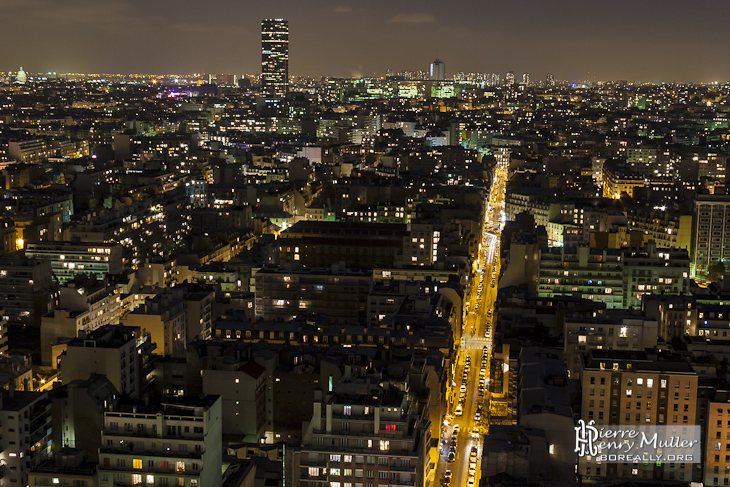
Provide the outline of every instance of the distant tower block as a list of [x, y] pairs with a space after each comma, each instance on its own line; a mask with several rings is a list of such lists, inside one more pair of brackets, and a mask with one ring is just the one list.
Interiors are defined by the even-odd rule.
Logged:
[[289, 36], [288, 21], [281, 19], [266, 19], [261, 22], [262, 48], [262, 91], [265, 97], [278, 98], [286, 98], [288, 91], [288, 64], [289, 54], [288, 50]]
[[508, 71], [506, 75], [505, 81], [507, 86], [513, 86], [515, 83], [515, 76], [513, 71]]
[[554, 77], [552, 73], [548, 73], [546, 77], [546, 83], [548, 87], [552, 87], [555, 86], [555, 82]]
[[27, 76], [25, 72], [21, 66], [20, 69], [17, 74], [16, 78], [16, 82], [19, 84], [25, 84], [27, 80]]
[[437, 59], [430, 64], [430, 79], [438, 81], [445, 81], [445, 63]]

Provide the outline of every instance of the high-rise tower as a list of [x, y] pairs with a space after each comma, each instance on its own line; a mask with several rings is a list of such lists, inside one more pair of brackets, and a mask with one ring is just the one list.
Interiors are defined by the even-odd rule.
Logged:
[[21, 84], [25, 84], [27, 80], [27, 76], [25, 72], [22, 67], [21, 67], [16, 76], [16, 83]]
[[430, 68], [430, 80], [445, 81], [445, 63], [437, 59], [431, 63]]
[[289, 57], [288, 48], [289, 34], [288, 21], [281, 19], [264, 19], [261, 24], [262, 40], [262, 91], [265, 97], [284, 98], [288, 92], [288, 63]]
[[515, 83], [515, 75], [513, 71], [508, 71], [505, 78], [505, 83], [506, 85], [512, 87]]

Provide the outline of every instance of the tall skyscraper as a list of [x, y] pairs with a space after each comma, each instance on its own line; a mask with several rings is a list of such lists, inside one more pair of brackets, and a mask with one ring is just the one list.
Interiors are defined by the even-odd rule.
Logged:
[[508, 71], [506, 75], [505, 82], [507, 86], [513, 86], [515, 83], [515, 76], [513, 71]]
[[529, 73], [523, 73], [522, 78], [522, 83], [526, 88], [530, 83], [530, 77]]
[[288, 63], [289, 57], [288, 48], [289, 34], [288, 21], [281, 19], [264, 19], [261, 24], [262, 40], [262, 91], [265, 97], [284, 98], [288, 92]]
[[432, 80], [441, 81], [445, 80], [445, 63], [437, 59], [431, 63], [430, 68], [430, 79]]
[[547, 87], [551, 87], [555, 86], [555, 83], [553, 74], [549, 73], [548, 72], [546, 79], [546, 83]]

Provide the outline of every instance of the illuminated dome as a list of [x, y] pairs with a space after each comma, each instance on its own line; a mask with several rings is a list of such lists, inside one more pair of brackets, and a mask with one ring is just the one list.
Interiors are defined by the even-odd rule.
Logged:
[[21, 66], [20, 69], [17, 74], [16, 78], [16, 82], [20, 84], [25, 84], [27, 80], [27, 77], [25, 72]]

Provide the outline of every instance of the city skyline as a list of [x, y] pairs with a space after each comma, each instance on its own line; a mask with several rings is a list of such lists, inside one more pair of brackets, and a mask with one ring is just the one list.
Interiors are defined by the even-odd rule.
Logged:
[[[2, 70], [15, 71], [22, 65], [28, 72], [145, 73], [257, 73], [260, 65], [260, 20], [267, 18], [290, 19], [290, 75], [316, 77], [382, 76], [387, 71], [426, 70], [435, 57], [445, 61], [447, 79], [457, 72], [501, 72], [530, 73], [533, 80], [543, 79], [548, 72], [560, 79], [577, 82], [588, 78], [602, 81], [622, 79], [647, 82], [709, 82], [730, 80], [730, 68], [711, 61], [723, 56], [730, 42], [722, 37], [721, 19], [730, 13], [730, 6], [718, 1], [703, 2], [700, 8], [689, 9], [687, 2], [614, 2], [610, 11], [572, 1], [554, 7], [529, 1], [482, 4], [467, 2], [448, 10], [435, 1], [390, 3], [375, 1], [365, 8], [347, 3], [309, 2], [306, 6], [282, 1], [261, 5], [239, 5], [223, 0], [202, 11], [186, 0], [171, 6], [162, 1], [147, 5], [138, 0], [116, 0], [100, 3], [78, 0], [61, 5], [45, 0], [5, 1], [1, 11], [13, 21], [0, 36], [1, 45], [14, 47], [4, 51]], [[677, 35], [702, 29], [702, 38]]]
[[[131, 60], [177, 74], [65, 73], [58, 67], [39, 69], [24, 58], [0, 74], [0, 478], [0, 486], [169, 487], [455, 487], [629, 485], [679, 487], [730, 485], [730, 80], [716, 85], [596, 83], [568, 80], [556, 62], [578, 62], [578, 48], [551, 51], [548, 75], [511, 47], [535, 41], [524, 33], [535, 8], [504, 25], [498, 6], [443, 5], [443, 16], [405, 2], [369, 12], [342, 6], [335, 14], [361, 18], [356, 22], [312, 21], [320, 6], [252, 8], [244, 19], [214, 5], [157, 2], [65, 0], [60, 32], [34, 29], [12, 41], [16, 53], [36, 41], [62, 64], [97, 50], [114, 69]], [[488, 30], [513, 29], [499, 44], [437, 34], [457, 12], [472, 17], [490, 11]], [[647, 73], [675, 48], [657, 48], [648, 25], [662, 21], [639, 5], [625, 23], [612, 20], [620, 9], [596, 17], [619, 37], [639, 19], [648, 50]], [[392, 75], [344, 72], [342, 60], [371, 57]], [[202, 30], [209, 18], [239, 35], [254, 25], [251, 43], [210, 36]], [[565, 4], [549, 8], [582, 12], [561, 24], [542, 19], [550, 35], [583, 22], [591, 8]], [[617, 455], [593, 442], [596, 430], [606, 439], [642, 437]], [[27, 0], [43, 17], [59, 16], [49, 0]], [[72, 46], [71, 37], [92, 38], [94, 31], [115, 41]], [[132, 14], [139, 10], [158, 24], [144, 33]], [[296, 71], [333, 70], [331, 77], [296, 77]], [[640, 51], [623, 49], [605, 59], [627, 61]], [[591, 63], [603, 59], [594, 44], [569, 42], [594, 53]], [[172, 29], [182, 12], [200, 20]], [[697, 65], [708, 65], [709, 53], [695, 50]], [[482, 51], [506, 56], [500, 61], [482, 56]]]

